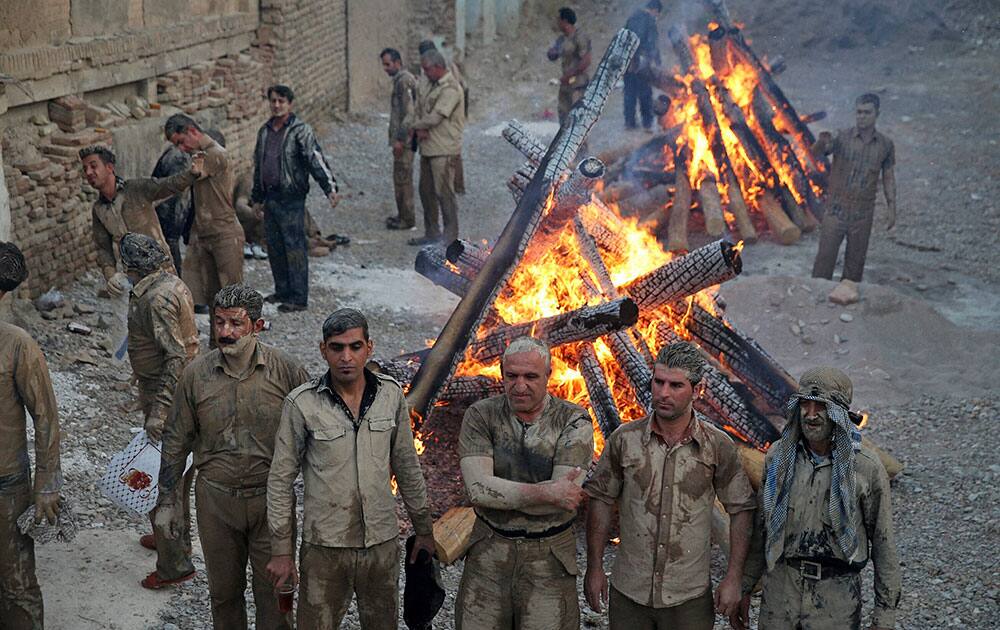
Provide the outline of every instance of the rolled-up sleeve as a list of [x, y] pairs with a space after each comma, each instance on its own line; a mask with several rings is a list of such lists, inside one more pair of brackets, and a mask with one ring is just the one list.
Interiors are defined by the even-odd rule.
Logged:
[[621, 496], [623, 485], [623, 470], [621, 464], [621, 450], [623, 445], [621, 437], [616, 430], [608, 440], [593, 475], [584, 485], [583, 489], [590, 497], [608, 504], [613, 504]]
[[755, 495], [748, 478], [743, 468], [735, 445], [731, 439], [723, 435], [716, 444], [717, 456], [715, 471], [713, 477], [713, 487], [718, 498], [729, 514], [733, 514], [756, 509]]

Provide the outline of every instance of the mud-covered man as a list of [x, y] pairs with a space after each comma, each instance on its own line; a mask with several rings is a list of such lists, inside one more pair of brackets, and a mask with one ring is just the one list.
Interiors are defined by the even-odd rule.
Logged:
[[893, 629], [900, 596], [900, 570], [894, 538], [889, 478], [878, 456], [865, 447], [849, 411], [853, 390], [849, 377], [838, 368], [822, 367], [806, 371], [787, 407], [787, 423], [781, 438], [771, 446], [765, 458], [764, 475], [743, 582], [744, 600], [730, 620], [736, 629], [748, 628], [749, 594], [763, 575], [763, 587], [759, 623], [761, 630], [860, 630], [862, 621], [861, 571], [870, 559], [874, 566], [874, 609], [871, 621], [872, 630]]
[[181, 482], [188, 454], [193, 452], [198, 475], [195, 487], [197, 522], [207, 570], [214, 627], [239, 630], [248, 628], [245, 596], [247, 559], [253, 568], [252, 585], [256, 610], [256, 628], [291, 628], [290, 620], [280, 613], [265, 569], [271, 553], [266, 504], [267, 481], [282, 404], [288, 393], [309, 379], [306, 370], [287, 354], [257, 340], [265, 322], [261, 317], [264, 296], [244, 284], [226, 286], [214, 297], [212, 322], [219, 347], [197, 357], [186, 367], [176, 388], [170, 415], [164, 428], [156, 524], [158, 529], [175, 538], [182, 530], [182, 512], [176, 504], [177, 486]]
[[[153, 204], [176, 195], [190, 187], [203, 172], [205, 162], [200, 157], [192, 161], [191, 166], [176, 174], [165, 178], [135, 178], [126, 180], [116, 175], [116, 155], [106, 147], [95, 145], [79, 150], [85, 180], [99, 192], [92, 209], [93, 237], [96, 247], [99, 267], [106, 280], [106, 290], [113, 297], [121, 296], [127, 286], [126, 277], [119, 260], [119, 245], [122, 237], [129, 232], [144, 234], [153, 238], [169, 252], [169, 248]], [[173, 262], [169, 260], [164, 263], [166, 271], [174, 271]]]
[[[43, 609], [42, 594], [36, 578], [33, 539], [19, 531], [16, 521], [34, 503], [36, 523], [45, 518], [53, 525], [57, 521], [62, 483], [59, 446], [60, 430], [56, 401], [46, 361], [38, 345], [27, 332], [16, 326], [0, 321], [0, 621], [0, 626], [16, 630], [43, 629]], [[0, 299], [17, 288], [27, 278], [28, 272], [23, 255], [13, 243], [0, 241]], [[35, 471], [33, 485], [27, 448], [26, 411], [31, 415], [34, 427]]]
[[829, 179], [828, 200], [820, 229], [820, 240], [812, 271], [812, 277], [832, 279], [841, 243], [846, 238], [842, 280], [830, 295], [830, 300], [842, 304], [856, 303], [859, 298], [858, 285], [862, 279], [874, 216], [875, 201], [878, 184], [881, 179], [887, 209], [886, 228], [891, 231], [896, 221], [896, 185], [894, 172], [895, 154], [893, 141], [875, 129], [880, 107], [880, 99], [876, 94], [866, 93], [856, 99], [856, 123], [854, 127], [841, 131], [835, 136], [828, 132], [822, 132], [812, 148], [813, 155], [820, 156], [833, 155]]
[[640, 41], [639, 46], [623, 77], [624, 87], [623, 101], [624, 107], [625, 129], [631, 130], [636, 128], [636, 107], [638, 103], [643, 128], [648, 132], [652, 131], [653, 118], [652, 82], [661, 65], [661, 58], [658, 41], [659, 37], [657, 25], [662, 9], [661, 0], [650, 0], [633, 13], [626, 22], [625, 28], [636, 34]]
[[[740, 603], [740, 586], [755, 502], [750, 483], [742, 467], [733, 441], [691, 407], [706, 364], [696, 347], [685, 341], [663, 347], [655, 360], [651, 385], [653, 412], [645, 418], [624, 424], [609, 437], [594, 475], [584, 488], [589, 497], [587, 536], [588, 564], [585, 579], [585, 594], [590, 607], [599, 612], [608, 603], [610, 627], [615, 630], [657, 629], [712, 630], [715, 612], [732, 613]], [[711, 518], [716, 498], [731, 516], [728, 571], [713, 596], [711, 586]], [[602, 563], [616, 502], [620, 511], [620, 540], [610, 587]]]
[[591, 42], [589, 37], [577, 27], [577, 16], [574, 10], [568, 7], [563, 7], [558, 10], [557, 27], [561, 34], [555, 43], [548, 51], [547, 55], [550, 61], [560, 61], [562, 71], [559, 82], [558, 101], [557, 109], [560, 124], [564, 123], [566, 115], [576, 102], [580, 100], [589, 81], [587, 71], [591, 63]]
[[414, 146], [410, 139], [409, 123], [413, 120], [416, 103], [417, 78], [405, 69], [399, 51], [393, 48], [384, 48], [380, 54], [380, 60], [383, 70], [392, 80], [392, 89], [390, 99], [390, 115], [388, 133], [393, 159], [393, 182], [397, 215], [386, 218], [386, 228], [392, 230], [408, 230], [415, 227], [413, 188], [413, 174]]
[[293, 554], [295, 542], [295, 496], [291, 486], [301, 470], [304, 481], [303, 539], [300, 551], [301, 573], [297, 622], [300, 629], [338, 628], [354, 595], [357, 599], [361, 628], [371, 630], [396, 627], [398, 610], [399, 528], [390, 478], [395, 478], [417, 538], [408, 561], [413, 562], [421, 549], [434, 554], [434, 539], [425, 483], [413, 442], [408, 409], [401, 387], [389, 377], [375, 374], [365, 367], [374, 348], [365, 316], [356, 309], [346, 308], [333, 312], [323, 323], [320, 351], [329, 369], [323, 376], [291, 391], [283, 407], [268, 484], [268, 512], [273, 540], [269, 571], [276, 586], [297, 580]]
[[579, 628], [580, 614], [576, 588], [577, 564], [574, 524], [582, 493], [583, 470], [590, 465], [593, 455], [593, 426], [588, 413], [581, 407], [550, 395], [546, 389], [551, 372], [551, 356], [545, 344], [531, 337], [520, 337], [511, 343], [500, 360], [504, 393], [473, 404], [464, 415], [459, 442], [460, 464], [466, 491], [476, 511], [476, 519], [456, 602], [456, 625], [457, 629], [504, 628], [519, 630], [566, 630]]
[[[161, 268], [169, 255], [156, 240], [145, 235], [128, 233], [121, 240], [119, 248], [122, 264], [133, 286], [130, 296], [128, 320], [128, 355], [139, 388], [139, 402], [148, 439], [155, 443], [160, 442], [177, 383], [185, 367], [199, 351], [198, 334], [193, 311], [194, 305], [190, 291], [179, 277]], [[154, 533], [140, 538], [141, 545], [157, 551], [156, 569], [140, 582], [144, 588], [155, 589], [186, 581], [194, 577], [194, 568], [191, 559], [190, 520], [189, 500], [193, 469], [178, 486], [174, 503], [181, 512], [181, 533], [173, 540], [155, 529], [155, 511], [149, 515], [154, 524]]]

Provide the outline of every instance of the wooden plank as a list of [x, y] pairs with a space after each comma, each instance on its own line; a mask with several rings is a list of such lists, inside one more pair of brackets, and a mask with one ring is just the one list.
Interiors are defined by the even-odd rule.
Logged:
[[439, 562], [445, 565], [450, 565], [464, 556], [470, 546], [473, 529], [477, 517], [472, 507], [452, 507], [434, 523], [433, 528], [437, 558]]

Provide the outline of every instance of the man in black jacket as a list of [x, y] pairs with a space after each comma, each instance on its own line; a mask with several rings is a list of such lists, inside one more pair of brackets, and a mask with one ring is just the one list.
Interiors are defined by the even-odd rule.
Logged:
[[279, 311], [286, 312], [306, 310], [308, 297], [308, 245], [305, 226], [305, 198], [309, 189], [309, 175], [313, 177], [329, 200], [332, 209], [339, 201], [337, 183], [310, 126], [292, 114], [293, 91], [285, 85], [273, 85], [267, 91], [272, 117], [259, 130], [255, 147], [253, 185], [251, 200], [263, 213], [270, 265], [275, 285], [275, 293], [266, 299], [272, 302], [280, 302]]
[[635, 111], [637, 100], [639, 106], [643, 128], [648, 131], [652, 130], [653, 117], [652, 104], [652, 89], [651, 80], [661, 64], [661, 59], [658, 44], [658, 31], [656, 22], [662, 10], [661, 0], [649, 0], [642, 9], [635, 11], [626, 22], [625, 28], [635, 33], [640, 39], [639, 47], [624, 75], [624, 112], [626, 129], [636, 129]]

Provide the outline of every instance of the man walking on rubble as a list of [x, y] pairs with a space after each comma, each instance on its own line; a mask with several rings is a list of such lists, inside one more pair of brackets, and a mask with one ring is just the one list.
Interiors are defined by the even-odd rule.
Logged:
[[456, 629], [507, 628], [517, 630], [568, 630], [579, 628], [580, 616], [576, 587], [576, 538], [573, 527], [582, 494], [583, 469], [590, 465], [593, 455], [593, 427], [589, 414], [581, 407], [550, 395], [546, 389], [551, 372], [551, 357], [547, 346], [536, 338], [522, 337], [511, 342], [500, 361], [504, 393], [478, 402], [466, 410], [459, 437], [460, 464], [466, 491], [477, 515], [456, 601]]
[[[177, 275], [162, 270], [162, 264], [170, 257], [155, 240], [145, 235], [128, 233], [120, 241], [120, 255], [123, 266], [133, 285], [130, 297], [128, 320], [128, 355], [138, 385], [140, 406], [148, 439], [156, 444], [160, 442], [177, 383], [186, 365], [198, 353], [199, 345], [191, 292]], [[181, 512], [181, 530], [176, 538], [171, 539], [155, 527], [155, 510], [149, 515], [154, 527], [154, 534], [142, 536], [140, 544], [157, 552], [156, 569], [140, 582], [143, 587], [154, 590], [194, 578], [194, 568], [191, 559], [190, 518], [190, 493], [194, 470], [184, 475], [183, 483], [176, 487], [178, 495], [173, 501]]]
[[[135, 178], [126, 180], [116, 175], [116, 155], [105, 146], [95, 145], [80, 149], [79, 154], [85, 178], [90, 186], [98, 190], [98, 197], [93, 206], [93, 235], [100, 269], [106, 280], [106, 291], [113, 297], [121, 296], [126, 287], [126, 276], [119, 263], [119, 246], [121, 238], [128, 232], [144, 234], [156, 240], [165, 250], [170, 251], [153, 204], [178, 194], [190, 187], [203, 172], [204, 159], [193, 160], [189, 168], [165, 178]], [[164, 262], [166, 271], [175, 271], [170, 260]]]
[[268, 257], [276, 291], [266, 301], [279, 303], [278, 309], [283, 312], [306, 311], [308, 300], [308, 251], [305, 200], [309, 190], [309, 175], [319, 184], [332, 209], [339, 203], [337, 183], [317, 141], [312, 128], [293, 113], [294, 92], [286, 85], [272, 85], [267, 92], [271, 117], [259, 130], [254, 151], [254, 171], [251, 201], [263, 210], [264, 228], [268, 245]]
[[293, 553], [296, 539], [295, 496], [292, 485], [301, 470], [305, 484], [301, 551], [301, 578], [297, 622], [300, 629], [338, 628], [355, 594], [362, 629], [395, 628], [398, 613], [399, 527], [390, 479], [394, 476], [417, 537], [407, 562], [414, 563], [421, 549], [433, 555], [435, 548], [425, 483], [413, 442], [409, 411], [400, 385], [390, 377], [373, 373], [365, 367], [373, 350], [366, 318], [356, 309], [344, 308], [333, 312], [323, 324], [320, 351], [329, 368], [323, 376], [293, 390], [286, 399], [275, 443], [275, 451], [268, 481], [267, 508], [272, 538], [272, 557], [267, 567], [276, 585], [298, 581]]
[[567, 7], [561, 7], [558, 12], [557, 26], [561, 34], [554, 45], [549, 49], [547, 55], [550, 61], [561, 61], [562, 73], [559, 80], [558, 103], [557, 109], [560, 125], [564, 124], [566, 116], [575, 103], [581, 99], [589, 81], [587, 71], [591, 62], [591, 45], [590, 38], [578, 29], [576, 12]]
[[635, 11], [626, 22], [625, 28], [636, 34], [640, 39], [639, 47], [624, 75], [624, 106], [625, 128], [631, 130], [636, 128], [635, 110], [638, 102], [643, 129], [652, 133], [653, 115], [652, 82], [661, 65], [661, 59], [658, 42], [657, 22], [662, 10], [661, 0], [649, 0], [644, 7]]
[[393, 82], [390, 100], [389, 139], [393, 157], [393, 182], [397, 214], [386, 219], [386, 228], [392, 230], [409, 230], [415, 228], [415, 220], [413, 190], [413, 164], [414, 152], [408, 125], [413, 119], [415, 107], [417, 80], [410, 72], [404, 69], [400, 53], [392, 48], [386, 48], [380, 54], [380, 59], [383, 69]]
[[750, 593], [763, 575], [763, 585], [759, 624], [761, 630], [860, 630], [862, 603], [860, 572], [871, 558], [874, 566], [874, 608], [871, 624], [873, 630], [893, 629], [900, 596], [900, 570], [894, 538], [889, 478], [878, 456], [861, 444], [861, 436], [849, 413], [853, 389], [850, 378], [838, 368], [822, 367], [806, 370], [786, 408], [787, 422], [781, 438], [770, 447], [765, 459], [763, 480], [742, 586], [744, 597], [738, 610], [729, 617], [734, 628], [742, 630], [748, 626]]
[[[753, 493], [732, 439], [692, 409], [692, 404], [706, 364], [696, 346], [681, 341], [663, 347], [655, 360], [651, 385], [653, 412], [645, 418], [622, 425], [609, 437], [594, 475], [584, 487], [591, 499], [588, 508], [585, 596], [592, 609], [599, 612], [608, 603], [611, 630], [712, 630], [715, 612], [730, 614], [739, 605], [741, 580], [755, 502]], [[731, 517], [728, 569], [713, 598], [711, 586], [711, 519], [716, 498]], [[620, 539], [610, 590], [602, 563], [616, 502], [619, 508]]]
[[874, 218], [874, 206], [880, 175], [887, 208], [887, 230], [892, 230], [896, 219], [896, 187], [894, 171], [895, 155], [893, 141], [875, 129], [875, 124], [879, 114], [880, 100], [876, 94], [866, 93], [856, 98], [856, 125], [852, 128], [840, 131], [835, 138], [830, 132], [822, 132], [811, 150], [817, 158], [832, 154], [833, 159], [828, 182], [828, 200], [820, 228], [820, 240], [812, 271], [812, 277], [832, 279], [841, 243], [846, 238], [842, 280], [829, 296], [830, 301], [840, 304], [852, 304], [859, 300], [858, 284], [861, 282]]
[[164, 428], [156, 527], [172, 538], [181, 535], [183, 514], [176, 501], [188, 454], [194, 452], [194, 466], [198, 471], [195, 491], [198, 528], [206, 564], [214, 627], [229, 630], [247, 630], [247, 616], [245, 596], [247, 559], [253, 568], [252, 582], [257, 628], [291, 628], [290, 620], [277, 609], [277, 601], [267, 577], [266, 566], [271, 554], [266, 505], [267, 480], [282, 403], [289, 392], [309, 379], [304, 367], [284, 352], [257, 340], [263, 327], [261, 294], [244, 284], [226, 286], [214, 297], [212, 321], [219, 347], [197, 357], [185, 369], [176, 388], [170, 415]]
[[[36, 524], [43, 518], [55, 526], [59, 515], [63, 479], [60, 462], [60, 431], [57, 406], [45, 358], [37, 344], [25, 330], [0, 320], [0, 435], [4, 436], [0, 443], [0, 620], [0, 626], [14, 630], [39, 630], [44, 627], [42, 594], [35, 575], [34, 543], [31, 537], [20, 532], [16, 521], [34, 503]], [[28, 275], [24, 257], [15, 244], [0, 241], [0, 300], [8, 293], [15, 291]], [[27, 449], [26, 412], [31, 414], [34, 427], [35, 471], [33, 485]]]

